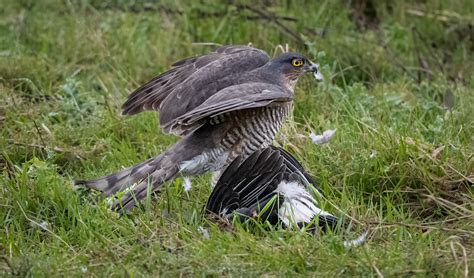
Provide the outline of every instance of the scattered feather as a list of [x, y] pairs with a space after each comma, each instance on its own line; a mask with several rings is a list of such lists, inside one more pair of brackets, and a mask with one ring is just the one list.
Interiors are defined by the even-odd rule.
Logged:
[[32, 227], [34, 227], [39, 228], [43, 230], [47, 230], [47, 229], [49, 225], [50, 224], [46, 221], [43, 221], [39, 223], [34, 221], [30, 221], [32, 222], [30, 223]]
[[314, 144], [324, 144], [328, 142], [335, 134], [336, 130], [329, 130], [331, 129], [324, 131], [322, 135], [317, 135], [312, 132], [311, 133], [309, 136], [311, 140]]
[[184, 191], [189, 192], [187, 191], [191, 190], [192, 186], [191, 181], [189, 177], [184, 177], [183, 181], [182, 186], [184, 190]]
[[373, 158], [377, 156], [378, 152], [377, 154], [377, 151], [373, 150], [369, 156], [369, 158]]
[[343, 244], [346, 249], [350, 249], [354, 247], [356, 247], [364, 243], [366, 239], [369, 232], [370, 231], [366, 230], [360, 236], [353, 240], [348, 240], [346, 242], [345, 240]]
[[205, 239], [209, 239], [210, 238], [208, 230], [201, 226], [199, 226], [197, 230]]

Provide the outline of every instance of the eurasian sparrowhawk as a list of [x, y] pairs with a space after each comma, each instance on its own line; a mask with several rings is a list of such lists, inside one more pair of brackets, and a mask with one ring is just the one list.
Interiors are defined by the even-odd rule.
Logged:
[[306, 72], [312, 72], [319, 78], [318, 67], [298, 53], [285, 53], [272, 59], [263, 51], [252, 47], [228, 45], [220, 47], [210, 54], [185, 59], [172, 65], [171, 69], [156, 77], [133, 92], [123, 106], [123, 114], [131, 115], [147, 110], [159, 111], [160, 125], [165, 132], [183, 136], [177, 143], [158, 156], [110, 175], [92, 181], [76, 181], [75, 184], [99, 190], [110, 196], [119, 191], [133, 186], [116, 204], [114, 209], [121, 212], [130, 208], [146, 196], [148, 185], [154, 191], [166, 181], [173, 179], [179, 175], [190, 176], [212, 171], [218, 173], [228, 165], [239, 155], [246, 157], [255, 151], [269, 146], [289, 112], [292, 105], [294, 87], [299, 77]]

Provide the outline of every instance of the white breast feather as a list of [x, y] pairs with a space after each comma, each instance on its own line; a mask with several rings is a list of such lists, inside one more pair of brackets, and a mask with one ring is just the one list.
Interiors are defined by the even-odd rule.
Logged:
[[313, 196], [305, 186], [297, 182], [282, 181], [275, 191], [285, 196], [285, 199], [278, 213], [280, 219], [288, 226], [299, 223], [309, 223], [316, 215], [330, 215], [330, 214], [318, 208], [317, 203]]

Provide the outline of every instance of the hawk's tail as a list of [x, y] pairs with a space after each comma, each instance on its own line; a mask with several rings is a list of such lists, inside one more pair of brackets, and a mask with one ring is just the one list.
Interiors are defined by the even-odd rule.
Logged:
[[133, 207], [138, 202], [145, 198], [148, 192], [157, 190], [163, 183], [176, 177], [179, 171], [178, 165], [173, 163], [168, 159], [163, 159], [164, 154], [147, 160], [134, 166], [122, 170], [116, 173], [93, 180], [78, 180], [73, 183], [77, 186], [82, 186], [101, 191], [108, 197], [114, 195], [117, 191], [128, 190], [123, 197], [112, 205], [112, 209], [121, 213]]
[[101, 191], [107, 196], [112, 196], [119, 191], [126, 190], [126, 193], [113, 205], [113, 209], [117, 211], [122, 212], [131, 208], [138, 202], [145, 198], [148, 192], [156, 191], [164, 182], [174, 179], [179, 174], [181, 170], [184, 175], [192, 175], [204, 173], [208, 169], [205, 167], [208, 161], [202, 158], [210, 158], [201, 154], [211, 151], [213, 147], [213, 139], [206, 130], [200, 133], [198, 132], [186, 137], [179, 141], [157, 157], [151, 158], [143, 162], [110, 175], [98, 179], [87, 181], [76, 181], [74, 185], [95, 189]]
[[98, 190], [102, 192], [107, 196], [113, 196], [116, 192], [127, 189], [135, 183], [147, 177], [155, 171], [159, 165], [160, 156], [157, 157], [152, 158], [133, 166], [127, 168], [120, 171], [97, 179], [91, 180], [78, 180], [74, 181], [74, 185], [78, 186], [82, 186], [93, 189]]

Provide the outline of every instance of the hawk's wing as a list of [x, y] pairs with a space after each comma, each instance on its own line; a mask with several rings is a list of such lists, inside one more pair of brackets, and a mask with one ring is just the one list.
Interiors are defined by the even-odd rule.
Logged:
[[209, 118], [229, 112], [246, 109], [264, 107], [273, 104], [279, 104], [289, 102], [293, 100], [293, 94], [289, 91], [279, 86], [267, 83], [251, 82], [228, 87], [218, 92], [205, 101], [199, 106], [183, 115], [179, 117], [169, 124], [163, 126], [164, 129], [170, 130], [177, 134], [185, 134], [198, 128], [207, 122]]
[[[242, 73], [247, 72], [262, 66], [270, 60], [268, 54], [261, 50], [247, 46], [234, 46], [233, 45], [220, 47], [210, 54], [185, 59], [174, 64], [170, 70], [156, 77], [133, 92], [123, 106], [123, 114], [132, 115], [147, 110], [155, 110], [160, 111], [160, 123], [162, 126], [169, 126], [172, 121], [190, 111], [200, 105], [215, 93], [228, 86], [235, 84]], [[165, 131], [172, 131], [165, 128]]]

